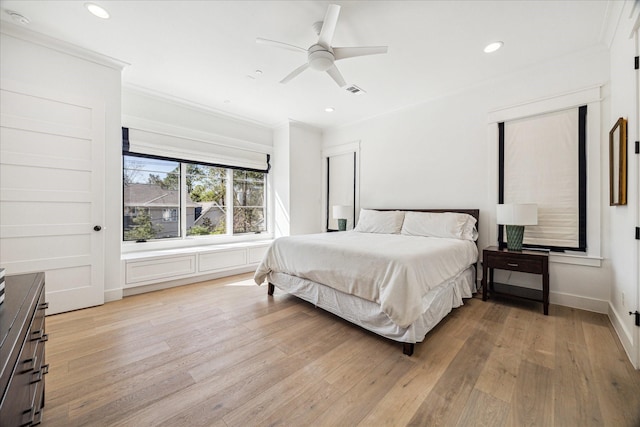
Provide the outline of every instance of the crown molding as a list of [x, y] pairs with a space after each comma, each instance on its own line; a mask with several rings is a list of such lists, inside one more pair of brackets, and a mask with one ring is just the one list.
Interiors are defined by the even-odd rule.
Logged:
[[117, 70], [122, 71], [124, 67], [129, 66], [130, 64], [120, 60], [95, 52], [73, 44], [51, 37], [47, 35], [4, 20], [0, 21], [0, 34], [12, 37], [41, 46], [103, 66]]

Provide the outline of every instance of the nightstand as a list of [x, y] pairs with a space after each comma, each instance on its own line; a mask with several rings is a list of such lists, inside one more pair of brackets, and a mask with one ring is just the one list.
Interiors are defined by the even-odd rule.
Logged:
[[[486, 302], [488, 293], [492, 295], [514, 297], [535, 301], [543, 303], [544, 314], [548, 316], [549, 296], [549, 287], [548, 252], [521, 250], [523, 251], [511, 251], [493, 246], [483, 249], [483, 271], [482, 286], [483, 290], [482, 299]], [[494, 269], [498, 269], [537, 274], [542, 275], [542, 291], [518, 286], [496, 283], [494, 283], [493, 277]]]

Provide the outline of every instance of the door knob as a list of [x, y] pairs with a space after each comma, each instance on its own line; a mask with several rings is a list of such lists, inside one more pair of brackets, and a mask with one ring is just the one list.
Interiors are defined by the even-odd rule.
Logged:
[[103, 228], [99, 225], [97, 225], [93, 227], [94, 231], [99, 231]]

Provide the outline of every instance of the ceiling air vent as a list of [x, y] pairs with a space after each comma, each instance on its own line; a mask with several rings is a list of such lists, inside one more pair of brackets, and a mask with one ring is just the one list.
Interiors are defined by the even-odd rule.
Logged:
[[346, 90], [351, 93], [356, 95], [360, 95], [361, 94], [366, 93], [364, 90], [353, 84], [345, 87]]

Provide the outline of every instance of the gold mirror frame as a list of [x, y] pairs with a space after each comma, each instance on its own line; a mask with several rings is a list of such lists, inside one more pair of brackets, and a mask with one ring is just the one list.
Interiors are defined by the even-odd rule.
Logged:
[[615, 123], [609, 134], [609, 153], [610, 187], [610, 206], [627, 205], [627, 124], [627, 120], [621, 117]]

